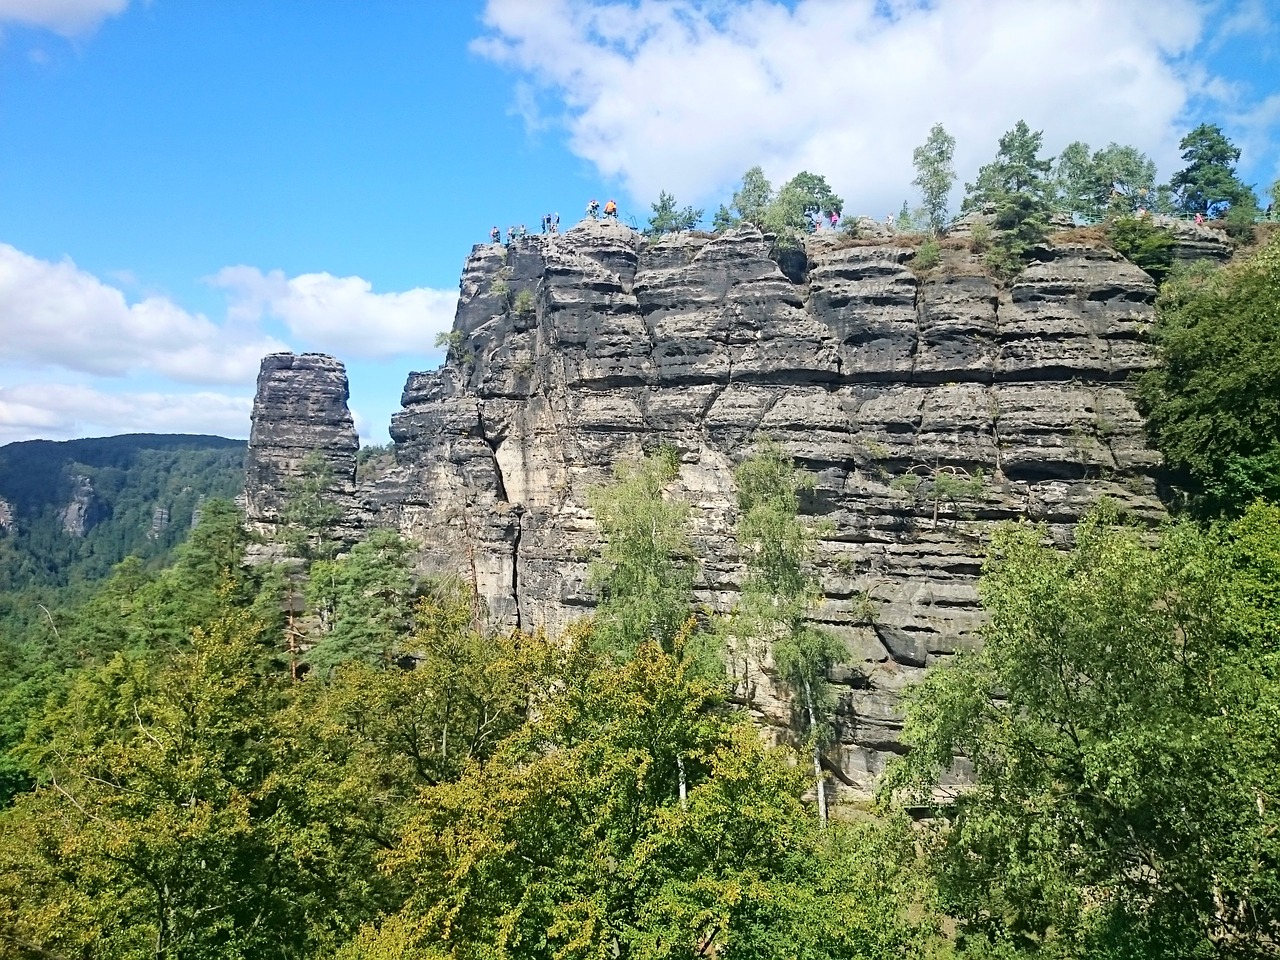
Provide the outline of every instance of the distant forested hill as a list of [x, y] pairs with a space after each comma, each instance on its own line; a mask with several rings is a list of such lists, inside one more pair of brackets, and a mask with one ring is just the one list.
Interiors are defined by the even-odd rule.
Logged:
[[201, 501], [207, 497], [235, 498], [241, 487], [245, 442], [212, 436], [131, 434], [112, 437], [55, 442], [40, 440], [17, 442], [0, 448], [0, 592], [92, 582], [104, 577], [124, 557], [135, 554], [151, 564], [160, 562], [186, 537]]

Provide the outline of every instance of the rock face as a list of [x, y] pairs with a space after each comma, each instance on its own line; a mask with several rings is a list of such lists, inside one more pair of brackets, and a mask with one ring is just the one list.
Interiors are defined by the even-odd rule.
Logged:
[[1183, 263], [1204, 259], [1222, 262], [1230, 258], [1232, 251], [1230, 240], [1224, 232], [1207, 225], [1172, 217], [1158, 216], [1152, 219], [1154, 225], [1168, 231], [1174, 240], [1172, 248], [1176, 262]]
[[0, 535], [6, 534], [12, 531], [15, 525], [14, 518], [14, 514], [12, 506], [7, 500], [0, 498]]
[[73, 487], [71, 499], [61, 511], [59, 517], [63, 531], [68, 535], [79, 538], [85, 536], [87, 532], [103, 518], [104, 509], [96, 494], [91, 479], [84, 475], [77, 475], [72, 478]]
[[[475, 583], [500, 621], [555, 628], [590, 611], [585, 569], [598, 542], [584, 496], [618, 461], [669, 444], [680, 453], [682, 493], [693, 503], [702, 599], [721, 608], [732, 603], [742, 572], [730, 534], [734, 523], [733, 469], [761, 436], [776, 439], [818, 481], [805, 512], [828, 521], [817, 555], [826, 598], [812, 616], [846, 642], [850, 656], [831, 673], [842, 690], [838, 738], [828, 757], [846, 791], [867, 792], [899, 742], [901, 691], [934, 661], [975, 643], [981, 616], [975, 587], [993, 523], [1021, 517], [1044, 521], [1057, 538], [1104, 495], [1142, 518], [1162, 515], [1151, 475], [1159, 457], [1146, 448], [1125, 379], [1152, 362], [1143, 337], [1156, 289], [1145, 273], [1103, 247], [1057, 246], [1003, 289], [967, 253], [947, 250], [942, 266], [921, 275], [912, 270], [913, 250], [888, 236], [856, 240], [828, 232], [774, 260], [771, 240], [749, 226], [717, 237], [684, 233], [652, 242], [616, 222], [584, 222], [566, 233], [476, 247], [466, 263], [453, 345], [443, 368], [410, 374], [391, 430], [399, 466], [355, 497], [364, 520], [396, 526], [421, 545], [427, 568], [458, 571]], [[279, 502], [262, 485], [289, 468], [268, 448], [308, 421], [307, 448], [349, 429], [334, 412], [343, 389], [319, 374], [321, 358], [276, 356], [265, 361], [250, 450], [251, 514]], [[742, 666], [742, 693], [763, 722], [787, 736], [791, 708], [766, 655]], [[306, 404], [292, 392], [300, 368], [327, 384], [326, 403]], [[321, 429], [307, 418], [325, 411]]]
[[309, 458], [317, 454], [329, 474], [328, 496], [355, 522], [354, 477], [359, 440], [347, 404], [349, 393], [344, 364], [327, 355], [279, 353], [266, 356], [262, 361], [252, 415], [251, 434], [245, 462], [244, 509], [251, 523], [268, 534], [276, 528], [292, 482], [300, 477]]

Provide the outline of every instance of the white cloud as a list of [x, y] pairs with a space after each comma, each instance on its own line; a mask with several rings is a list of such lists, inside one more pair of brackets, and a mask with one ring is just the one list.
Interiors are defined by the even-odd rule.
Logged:
[[151, 392], [109, 393], [84, 385], [54, 384], [25, 384], [11, 387], [0, 387], [0, 444], [36, 437], [56, 440], [90, 436], [105, 436], [128, 432], [199, 433], [242, 438], [248, 435], [252, 400], [250, 395], [230, 395], [216, 392], [174, 393]]
[[279, 269], [265, 273], [251, 266], [225, 267], [209, 281], [228, 291], [230, 299], [229, 317], [242, 322], [258, 322], [269, 316], [284, 322], [292, 337], [304, 346], [348, 358], [384, 359], [404, 354], [436, 353], [435, 337], [451, 328], [458, 298], [457, 292], [418, 288], [402, 292], [374, 293], [370, 282], [357, 276], [337, 277], [327, 273], [310, 273], [288, 278]]
[[68, 37], [72, 37], [93, 31], [104, 19], [120, 14], [128, 5], [130, 0], [0, 0], [0, 22], [9, 21], [48, 29]]
[[1221, 12], [1210, 47], [1215, 50], [1227, 41], [1235, 37], [1268, 35], [1274, 32], [1275, 24], [1264, 0], [1240, 0], [1237, 4], [1228, 7]]
[[120, 376], [139, 371], [151, 371], [188, 383], [251, 383], [264, 353], [286, 349], [285, 345], [253, 328], [238, 324], [217, 325], [202, 315], [187, 312], [166, 298], [152, 296], [130, 304], [120, 290], [77, 268], [69, 259], [56, 263], [35, 258], [8, 245], [0, 243], [0, 340], [5, 346], [5, 360], [41, 367], [58, 367], [103, 376]]
[[571, 148], [607, 177], [619, 177], [638, 201], [651, 200], [663, 188], [694, 202], [721, 200], [746, 167], [760, 162], [775, 184], [804, 168], [825, 174], [852, 212], [885, 213], [912, 194], [911, 150], [924, 140], [932, 123], [942, 122], [958, 141], [956, 161], [961, 183], [994, 154], [999, 136], [1021, 118], [1044, 133], [1047, 154], [1073, 140], [1130, 143], [1151, 154], [1166, 175], [1173, 170], [1189, 97], [1196, 94], [1189, 55], [1205, 30], [1206, 8], [1195, 0], [1168, 0], [1154, 16], [1149, 0], [800, 0], [791, 9], [776, 0], [728, 4], [714, 0], [637, 0], [633, 4], [578, 0], [489, 0], [483, 19], [490, 31], [472, 47], [562, 103]]

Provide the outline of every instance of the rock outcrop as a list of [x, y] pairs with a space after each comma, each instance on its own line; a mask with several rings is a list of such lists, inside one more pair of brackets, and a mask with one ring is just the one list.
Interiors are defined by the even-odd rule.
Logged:
[[339, 360], [320, 354], [275, 353], [263, 358], [257, 383], [250, 438], [245, 461], [244, 509], [252, 525], [269, 534], [276, 530], [293, 485], [312, 461], [327, 475], [327, 497], [343, 508], [348, 521], [343, 532], [351, 537], [358, 522], [354, 496], [355, 467], [359, 441], [348, 406], [349, 392], [345, 368]]
[[[1159, 457], [1147, 448], [1125, 381], [1152, 362], [1143, 334], [1152, 319], [1153, 283], [1144, 272], [1102, 246], [1057, 245], [1007, 286], [996, 285], [967, 252], [948, 250], [940, 267], [917, 274], [911, 247], [890, 236], [855, 240], [831, 232], [778, 256], [770, 239], [749, 226], [723, 235], [677, 234], [654, 242], [608, 221], [582, 223], [567, 233], [475, 247], [466, 264], [452, 347], [440, 370], [410, 374], [391, 430], [399, 465], [367, 489], [354, 490], [353, 517], [396, 526], [420, 545], [427, 568], [458, 571], [474, 581], [501, 622], [557, 627], [590, 610], [585, 570], [598, 541], [584, 495], [618, 461], [669, 444], [680, 453], [682, 493], [693, 503], [702, 599], [721, 608], [732, 602], [742, 572], [733, 542], [733, 468], [761, 436], [776, 439], [818, 482], [804, 510], [827, 521], [817, 556], [826, 596], [813, 618], [845, 640], [850, 656], [832, 674], [842, 688], [839, 737], [830, 758], [845, 789], [866, 792], [898, 744], [900, 692], [935, 661], [976, 642], [981, 616], [975, 588], [993, 523], [1023, 517], [1043, 521], [1063, 541], [1075, 521], [1104, 495], [1145, 519], [1162, 515], [1152, 474]], [[300, 452], [340, 438], [334, 468], [354, 457], [354, 436], [338, 408], [346, 389], [320, 357], [275, 355], [264, 361], [249, 457], [250, 516], [269, 521], [279, 504], [277, 481]], [[791, 709], [766, 656], [748, 670], [752, 708], [785, 736]]]
[[1176, 262], [1183, 263], [1206, 259], [1222, 263], [1231, 257], [1233, 248], [1227, 235], [1217, 228], [1174, 217], [1156, 216], [1152, 221], [1154, 225], [1169, 232], [1173, 240], [1172, 250]]
[[82, 539], [103, 517], [105, 512], [103, 506], [97, 496], [90, 477], [83, 475], [77, 475], [71, 478], [73, 486], [71, 497], [69, 501], [59, 514], [59, 520], [63, 531], [70, 536]]

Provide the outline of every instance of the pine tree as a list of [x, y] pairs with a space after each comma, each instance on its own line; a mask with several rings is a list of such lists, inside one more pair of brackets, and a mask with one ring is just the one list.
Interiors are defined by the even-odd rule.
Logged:
[[1218, 125], [1205, 123], [1198, 126], [1183, 138], [1179, 146], [1184, 151], [1181, 158], [1189, 164], [1171, 178], [1170, 186], [1176, 193], [1177, 209], [1186, 214], [1217, 215], [1229, 208], [1244, 207], [1256, 210], [1257, 200], [1253, 190], [1242, 182], [1236, 174], [1235, 167], [1241, 152], [1225, 135]]
[[1027, 251], [1042, 241], [1047, 231], [1053, 196], [1053, 186], [1048, 177], [1053, 161], [1038, 156], [1042, 141], [1042, 132], [1032, 130], [1021, 120], [1001, 138], [996, 159], [980, 168], [976, 182], [966, 185], [966, 197], [962, 206], [963, 211], [979, 210], [988, 205], [995, 206], [994, 225], [1000, 232], [987, 261], [1000, 273], [1009, 274], [1020, 268]]
[[692, 230], [703, 217], [704, 211], [687, 206], [681, 210], [677, 209], [675, 197], [665, 191], [661, 191], [658, 202], [651, 205], [653, 213], [645, 233], [650, 236], [659, 236], [663, 233]]

